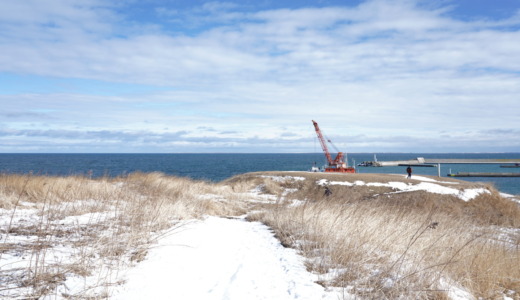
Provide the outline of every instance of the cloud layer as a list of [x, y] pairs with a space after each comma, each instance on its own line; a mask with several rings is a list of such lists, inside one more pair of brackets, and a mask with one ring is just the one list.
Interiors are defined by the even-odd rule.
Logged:
[[312, 152], [314, 135], [311, 119], [315, 119], [340, 148], [358, 152], [411, 151], [449, 152], [454, 151], [518, 151], [520, 120], [517, 113], [520, 107], [520, 10], [513, 11], [505, 18], [456, 19], [452, 6], [427, 6], [412, 0], [366, 1], [354, 6], [332, 6], [289, 8], [261, 8], [233, 3], [212, 2], [186, 7], [154, 6], [151, 0], [138, 7], [132, 1], [110, 2], [93, 0], [55, 1], [27, 0], [7, 3], [0, 16], [1, 71], [0, 152]]

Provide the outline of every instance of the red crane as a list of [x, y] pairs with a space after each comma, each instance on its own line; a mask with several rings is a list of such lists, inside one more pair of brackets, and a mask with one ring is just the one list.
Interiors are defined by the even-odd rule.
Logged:
[[[325, 172], [353, 173], [355, 173], [355, 168], [346, 166], [348, 165], [343, 161], [344, 153], [338, 151], [337, 155], [333, 161], [332, 157], [329, 151], [324, 137], [318, 125], [318, 123], [312, 120], [315, 130], [328, 163], [328, 167], [325, 168]], [[330, 140], [326, 140], [329, 142], [334, 146]]]

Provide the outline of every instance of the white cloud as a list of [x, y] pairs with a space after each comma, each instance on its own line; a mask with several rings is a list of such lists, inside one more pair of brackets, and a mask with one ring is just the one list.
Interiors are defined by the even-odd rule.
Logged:
[[[334, 7], [248, 11], [233, 3], [208, 2], [196, 10], [183, 11], [163, 7], [156, 10], [160, 16], [169, 18], [172, 23], [154, 24], [152, 19], [145, 21], [124, 19], [124, 11], [96, 0], [68, 1], [53, 1], [47, 6], [42, 0], [10, 2], [0, 17], [1, 42], [0, 71], [45, 76], [66, 77], [167, 87], [170, 91], [113, 96], [65, 93], [46, 93], [29, 89], [26, 94], [0, 96], [3, 111], [0, 128], [12, 130], [28, 130], [35, 126], [45, 129], [132, 131], [143, 130], [162, 134], [164, 129], [190, 132], [185, 136], [201, 138], [197, 143], [231, 143], [230, 136], [218, 132], [233, 132], [232, 138], [246, 149], [256, 142], [269, 149], [269, 141], [279, 140], [288, 149], [300, 148], [304, 152], [308, 144], [295, 142], [293, 138], [312, 138], [310, 119], [324, 120], [331, 135], [349, 138], [349, 148], [383, 151], [428, 145], [458, 145], [459, 149], [473, 148], [470, 144], [485, 146], [483, 141], [497, 145], [497, 149], [517, 147], [512, 140], [518, 137], [519, 120], [516, 115], [520, 85], [520, 37], [518, 13], [503, 20], [462, 21], [449, 17], [450, 7], [425, 8], [412, 1], [368, 1], [356, 7]], [[168, 30], [177, 21], [188, 19], [205, 26], [192, 31]], [[495, 141], [487, 129], [507, 131], [506, 140]], [[199, 126], [216, 130], [196, 133]], [[355, 137], [366, 137], [361, 141], [354, 141]]]

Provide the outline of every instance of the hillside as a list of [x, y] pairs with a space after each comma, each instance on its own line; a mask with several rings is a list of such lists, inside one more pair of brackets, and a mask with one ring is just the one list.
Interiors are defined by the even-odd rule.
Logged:
[[[248, 256], [270, 257], [269, 251], [280, 252], [271, 261], [278, 261], [289, 277], [275, 282], [293, 282], [289, 299], [306, 299], [315, 293], [323, 293], [323, 297], [341, 294], [346, 299], [353, 297], [369, 298], [464, 299], [474, 297], [519, 299], [520, 292], [520, 207], [517, 199], [503, 196], [490, 186], [443, 178], [417, 177], [407, 179], [401, 175], [355, 174], [348, 175], [298, 172], [261, 172], [239, 175], [220, 183], [197, 181], [154, 173], [146, 174], [136, 173], [120, 178], [101, 178], [0, 175], [0, 296], [18, 298], [37, 297], [67, 298], [118, 298], [132, 287], [134, 269], [158, 270], [148, 267], [165, 251], [164, 243], [184, 239], [182, 244], [190, 244], [191, 237], [209, 241], [216, 233], [201, 234], [220, 223], [221, 238], [214, 238], [215, 248], [207, 241], [208, 249], [220, 249], [218, 253], [228, 253], [227, 248], [215, 245], [229, 245], [231, 249], [243, 249], [229, 236], [241, 236], [236, 232], [256, 232], [264, 238], [249, 240], [247, 244], [256, 246], [233, 252], [240, 268], [254, 268], [256, 261]], [[222, 299], [223, 291], [235, 291], [235, 296], [247, 294], [262, 300], [260, 289], [265, 292], [272, 283], [260, 272], [246, 271], [247, 279], [240, 277], [214, 285], [221, 293], [207, 294], [211, 299]], [[194, 266], [200, 283], [212, 284], [211, 275], [229, 272], [217, 257], [202, 266]], [[194, 295], [200, 292], [188, 281], [189, 267], [185, 265], [183, 273], [168, 273], [177, 286], [191, 287]], [[235, 282], [249, 283], [248, 288], [232, 289]], [[181, 289], [171, 285], [164, 288], [167, 294]], [[194, 252], [184, 252], [177, 256], [197, 258]], [[273, 263], [266, 263], [266, 270], [276, 270]], [[282, 259], [300, 262], [283, 265]], [[276, 239], [267, 237], [270, 227]], [[276, 238], [285, 248], [278, 248]], [[234, 222], [221, 222], [222, 217]], [[326, 196], [326, 187], [332, 192]]]

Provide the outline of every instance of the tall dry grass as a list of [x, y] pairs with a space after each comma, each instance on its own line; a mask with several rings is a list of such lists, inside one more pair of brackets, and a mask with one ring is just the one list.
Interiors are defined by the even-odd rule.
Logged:
[[[308, 259], [308, 269], [322, 275], [322, 285], [344, 287], [349, 291], [370, 299], [378, 298], [435, 299], [444, 299], [465, 291], [473, 296], [487, 299], [501, 297], [511, 291], [520, 297], [520, 252], [519, 233], [520, 207], [510, 200], [501, 198], [498, 193], [484, 194], [469, 202], [465, 202], [455, 197], [422, 192], [392, 194], [390, 188], [333, 186], [333, 196], [324, 196], [324, 189], [313, 179], [298, 183], [298, 191], [289, 195], [270, 208], [250, 216], [250, 220], [258, 220], [273, 228], [284, 245], [299, 249]], [[510, 238], [498, 239], [497, 227], [510, 231]], [[302, 205], [291, 205], [293, 199], [305, 200]]]
[[[117, 271], [145, 258], [150, 245], [184, 219], [200, 218], [206, 215], [224, 216], [249, 214], [249, 219], [261, 221], [271, 226], [283, 244], [298, 249], [306, 256], [309, 270], [321, 275], [320, 284], [341, 287], [364, 298], [441, 299], [449, 298], [452, 293], [465, 291], [477, 297], [493, 298], [505, 295], [520, 295], [520, 232], [520, 210], [515, 202], [502, 198], [494, 189], [466, 203], [456, 197], [425, 192], [396, 193], [389, 187], [333, 186], [333, 195], [326, 197], [322, 186], [317, 185], [315, 181], [325, 178], [332, 181], [386, 182], [403, 180], [402, 176], [357, 174], [348, 177], [332, 174], [263, 172], [239, 175], [217, 184], [169, 176], [159, 173], [133, 173], [123, 177], [93, 179], [75, 176], [63, 177], [0, 174], [0, 212], [6, 223], [0, 225], [0, 259], [17, 256], [28, 262], [24, 267], [12, 267], [0, 264], [0, 297], [35, 298], [56, 295], [72, 298], [102, 298], [110, 296], [110, 286], [118, 283]], [[64, 289], [64, 281], [72, 277], [86, 278], [83, 290], [73, 293]], [[249, 202], [252, 190], [258, 191], [276, 200]], [[58, 244], [72, 248], [74, 252], [55, 260]], [[476, 185], [459, 182], [458, 188], [468, 188]], [[306, 180], [290, 180], [290, 176], [302, 176]], [[19, 241], [22, 236], [28, 237], [24, 243]]]
[[[0, 287], [0, 296], [36, 298], [56, 294], [66, 297], [107, 297], [110, 292], [110, 286], [117, 283], [117, 272], [121, 268], [143, 259], [153, 242], [173, 228], [179, 220], [197, 218], [207, 215], [240, 215], [246, 211], [246, 205], [229, 187], [165, 175], [161, 173], [133, 173], [125, 177], [92, 179], [78, 176], [62, 177], [0, 174], [0, 198], [1, 218], [8, 221], [1, 225], [0, 260], [17, 257], [28, 262], [21, 267], [16, 267], [0, 264]], [[68, 278], [77, 276], [98, 278], [84, 286], [83, 290], [74, 295], [63, 289], [63, 283]], [[59, 246], [73, 250], [65, 256], [58, 251]], [[20, 236], [27, 236], [26, 242], [20, 242]], [[59, 256], [59, 262], [54, 258]]]

